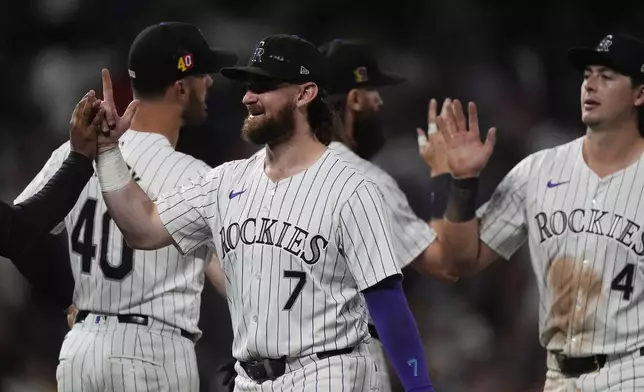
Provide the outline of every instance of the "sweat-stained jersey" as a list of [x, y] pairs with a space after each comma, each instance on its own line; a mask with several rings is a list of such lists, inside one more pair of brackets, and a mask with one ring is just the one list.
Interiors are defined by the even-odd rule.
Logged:
[[513, 168], [496, 189], [491, 199], [478, 212], [481, 222], [481, 240], [506, 260], [527, 240], [540, 294], [540, 341], [545, 348], [572, 356], [580, 356], [631, 352], [644, 347], [644, 240], [644, 157], [626, 168], [602, 179], [586, 165], [582, 155], [583, 137], [569, 143], [532, 154]]

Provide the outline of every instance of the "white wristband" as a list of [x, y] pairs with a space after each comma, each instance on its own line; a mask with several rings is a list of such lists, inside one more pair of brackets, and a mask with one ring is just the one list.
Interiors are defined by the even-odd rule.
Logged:
[[117, 190], [126, 186], [132, 179], [132, 177], [126, 163], [123, 158], [119, 147], [100, 153], [97, 158], [97, 171], [99, 183], [102, 189], [102, 192], [109, 192]]

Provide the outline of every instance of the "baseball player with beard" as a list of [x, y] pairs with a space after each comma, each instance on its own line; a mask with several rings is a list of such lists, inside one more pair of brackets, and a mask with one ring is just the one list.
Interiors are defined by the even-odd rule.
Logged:
[[629, 35], [612, 34], [604, 37], [595, 48], [575, 48], [568, 52], [569, 62], [583, 74], [580, 93], [581, 119], [586, 127], [586, 134], [566, 144], [531, 154], [512, 169], [498, 186], [489, 202], [475, 212], [477, 181], [493, 150], [494, 132], [489, 132], [485, 143], [481, 142], [475, 105], [469, 104], [469, 128], [460, 103], [456, 100], [444, 117], [439, 117], [439, 127], [444, 136], [449, 164], [453, 177], [443, 229], [447, 260], [451, 268], [462, 276], [476, 273], [500, 257], [507, 259], [527, 240], [540, 295], [540, 342], [547, 351], [547, 371], [544, 391], [642, 391], [644, 387], [644, 208], [644, 42]]
[[373, 391], [379, 389], [379, 378], [368, 350], [367, 307], [393, 366], [408, 391], [432, 391], [418, 330], [402, 291], [400, 271], [392, 251], [392, 234], [382, 195], [376, 185], [327, 147], [330, 140], [332, 113], [324, 99], [325, 61], [315, 46], [296, 36], [274, 35], [265, 38], [257, 45], [247, 67], [222, 69], [223, 76], [246, 83], [247, 91], [242, 101], [250, 112], [241, 131], [245, 139], [265, 147], [250, 158], [223, 164], [189, 185], [177, 188], [153, 202], [129, 176], [118, 145], [118, 131], [100, 137], [97, 171], [108, 210], [133, 248], [151, 249], [172, 245], [185, 254], [204, 244], [214, 249], [221, 260], [226, 277], [226, 289], [234, 332], [233, 355], [237, 360], [235, 391], [283, 390], [290, 391]]
[[[400, 84], [406, 80], [402, 76], [382, 71], [370, 48], [364, 43], [356, 40], [336, 39], [323, 44], [320, 49], [327, 61], [330, 78], [328, 88], [332, 102], [340, 120], [335, 128], [329, 148], [361, 170], [364, 175], [377, 184], [382, 193], [392, 226], [394, 252], [400, 268], [411, 265], [422, 274], [436, 277], [449, 281], [456, 281], [454, 277], [448, 274], [436, 252], [437, 246], [437, 233], [427, 222], [417, 217], [411, 208], [405, 195], [392, 177], [379, 167], [368, 161], [384, 146], [385, 138], [378, 114], [383, 103], [378, 88]], [[419, 129], [420, 140], [425, 141], [421, 148], [421, 154], [433, 169], [431, 173], [434, 184], [451, 180], [445, 154], [439, 154], [444, 149], [431, 150], [426, 142], [429, 137], [430, 145], [442, 143], [442, 136], [436, 132], [427, 135]], [[391, 391], [391, 385], [384, 352], [375, 329], [370, 323], [371, 336], [375, 338], [369, 346], [378, 368], [381, 379], [381, 392]], [[432, 100], [429, 107], [428, 122], [435, 131], [436, 101]], [[438, 226], [443, 215], [437, 215], [430, 224]]]

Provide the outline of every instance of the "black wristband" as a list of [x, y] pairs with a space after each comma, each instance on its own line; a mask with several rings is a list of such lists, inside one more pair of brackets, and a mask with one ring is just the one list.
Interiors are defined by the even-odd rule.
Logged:
[[478, 187], [478, 178], [468, 178], [466, 179], [453, 179], [449, 194], [445, 217], [452, 222], [459, 223], [470, 221], [476, 217], [476, 203]]
[[63, 165], [66, 163], [71, 166], [72, 170], [76, 171], [84, 177], [93, 175], [94, 171], [93, 163], [93, 159], [88, 157], [83, 154], [74, 151], [70, 151], [68, 156], [64, 162]]
[[447, 208], [448, 196], [452, 179], [451, 173], [448, 173], [432, 177], [431, 182], [432, 190], [430, 196], [431, 218], [432, 220], [437, 219], [443, 219]]

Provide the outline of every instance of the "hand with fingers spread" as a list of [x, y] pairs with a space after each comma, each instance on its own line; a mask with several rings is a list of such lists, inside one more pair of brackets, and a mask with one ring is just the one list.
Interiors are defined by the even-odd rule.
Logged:
[[[430, 168], [432, 177], [435, 177], [443, 174], [450, 173], [443, 137], [441, 133], [437, 131], [437, 100], [431, 99], [429, 104], [428, 115], [428, 130], [426, 133], [422, 128], [417, 128], [419, 152], [423, 159]], [[451, 104], [451, 101], [448, 97], [443, 104], [441, 115], [444, 115], [447, 106]]]
[[82, 154], [91, 159], [94, 158], [97, 152], [97, 135], [101, 126], [102, 119], [104, 118], [104, 109], [100, 107], [102, 101], [96, 98], [94, 90], [90, 90], [76, 106], [71, 118], [69, 130], [70, 136], [70, 150]]
[[101, 105], [105, 112], [104, 120], [98, 138], [98, 148], [99, 152], [106, 151], [118, 147], [118, 140], [123, 133], [129, 129], [133, 117], [139, 105], [139, 101], [135, 99], [128, 106], [122, 117], [119, 116], [115, 105], [111, 78], [109, 70], [103, 68], [102, 73], [103, 101]]
[[469, 178], [478, 177], [491, 156], [496, 139], [496, 130], [493, 126], [488, 132], [485, 142], [481, 141], [479, 130], [478, 117], [476, 106], [472, 101], [468, 104], [469, 120], [469, 128], [460, 100], [454, 100], [437, 119], [438, 128], [444, 139], [449, 167], [454, 178]]

